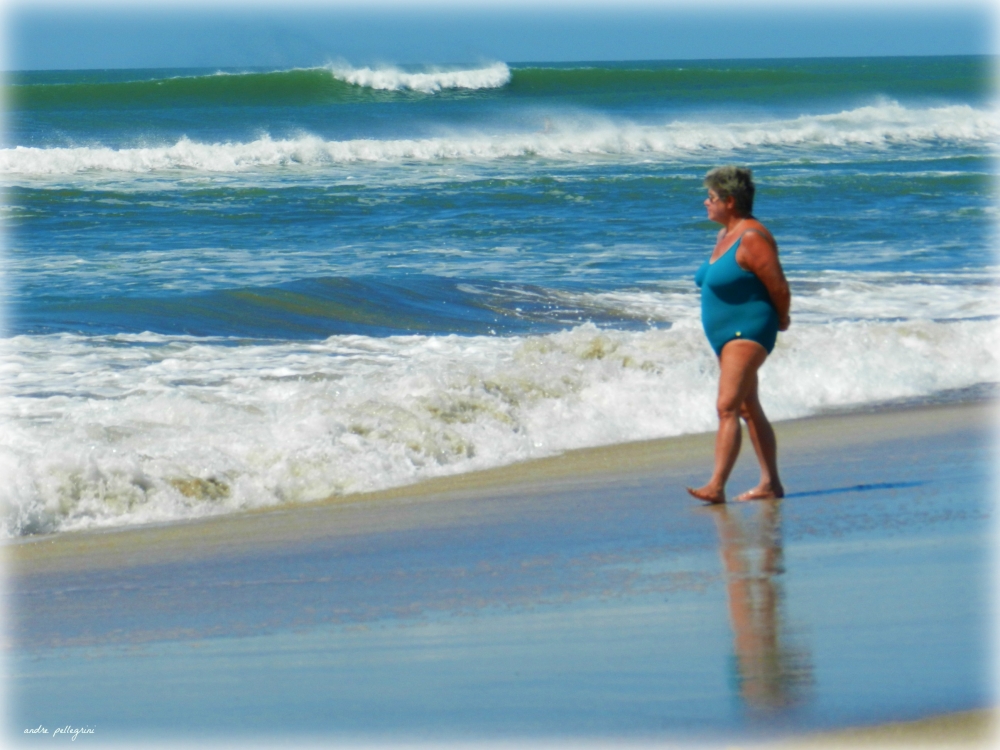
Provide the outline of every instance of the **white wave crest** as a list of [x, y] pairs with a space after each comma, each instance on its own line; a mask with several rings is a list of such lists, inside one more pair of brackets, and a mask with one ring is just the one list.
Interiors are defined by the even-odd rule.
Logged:
[[[372, 490], [543, 456], [574, 448], [713, 430], [717, 364], [693, 314], [670, 328], [639, 331], [600, 330], [589, 324], [551, 335], [522, 337], [333, 337], [325, 341], [238, 346], [205, 339], [158, 336], [23, 336], [3, 341], [2, 375], [9, 386], [0, 403], [5, 428], [0, 437], [0, 522], [7, 535], [174, 520]], [[801, 417], [827, 407], [922, 395], [1000, 380], [1000, 347], [995, 320], [795, 322], [761, 372], [761, 398], [773, 419]]]
[[[845, 321], [925, 320], [932, 321], [1000, 318], [1000, 297], [996, 294], [1000, 273], [999, 268], [987, 267], [973, 272], [923, 273], [828, 271], [790, 274], [789, 279], [793, 294], [793, 317], [796, 323], [829, 324]], [[669, 322], [699, 319], [700, 311], [697, 292], [686, 278], [657, 291], [559, 292], [555, 296], [571, 306], [579, 306], [589, 310], [605, 309], [611, 314], [652, 321]]]
[[446, 160], [477, 162], [523, 157], [538, 157], [556, 160], [599, 157], [684, 159], [703, 158], [706, 154], [760, 148], [885, 148], [892, 145], [995, 144], [1000, 138], [997, 113], [964, 105], [914, 110], [891, 103], [829, 115], [805, 116], [772, 122], [742, 123], [674, 122], [656, 126], [601, 121], [548, 123], [547, 129], [529, 133], [459, 134], [438, 138], [382, 140], [366, 139], [330, 141], [309, 135], [279, 141], [266, 136], [248, 143], [200, 143], [183, 138], [173, 145], [122, 149], [99, 147], [55, 148], [16, 147], [0, 150], [0, 174], [36, 176], [97, 172], [145, 173], [168, 170], [190, 170], [200, 172], [238, 172], [268, 168], [316, 168], [363, 163], [432, 162]]
[[370, 68], [356, 68], [340, 65], [330, 65], [329, 69], [334, 78], [358, 86], [387, 91], [402, 91], [407, 90], [430, 94], [449, 89], [467, 89], [471, 90], [499, 88], [507, 84], [511, 78], [509, 67], [500, 61], [485, 67], [471, 69], [451, 70], [431, 70], [423, 72], [408, 72], [394, 67]]

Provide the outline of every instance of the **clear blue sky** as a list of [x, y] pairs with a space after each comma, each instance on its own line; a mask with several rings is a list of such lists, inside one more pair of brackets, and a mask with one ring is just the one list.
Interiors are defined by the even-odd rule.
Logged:
[[279, 6], [272, 3], [239, 10], [232, 4], [208, 3], [146, 10], [130, 5], [7, 5], [4, 16], [7, 70], [169, 67], [311, 66], [339, 59], [354, 64], [387, 63], [472, 63], [484, 61], [554, 61], [901, 55], [987, 54], [996, 52], [994, 5], [988, 2], [957, 5], [879, 2], [827, 5], [751, 2], [728, 6], [709, 0], [697, 5], [666, 2], [624, 5], [542, 2], [537, 3], [432, 5], [417, 3], [361, 7], [355, 4]]

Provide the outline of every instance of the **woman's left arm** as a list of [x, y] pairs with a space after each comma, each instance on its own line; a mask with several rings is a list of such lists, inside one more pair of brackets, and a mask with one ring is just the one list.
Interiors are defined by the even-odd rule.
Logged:
[[791, 297], [790, 290], [778, 257], [777, 248], [760, 233], [755, 230], [746, 232], [737, 250], [736, 262], [743, 268], [754, 273], [765, 286], [778, 314], [779, 322], [779, 330], [784, 331], [790, 327], [790, 309]]

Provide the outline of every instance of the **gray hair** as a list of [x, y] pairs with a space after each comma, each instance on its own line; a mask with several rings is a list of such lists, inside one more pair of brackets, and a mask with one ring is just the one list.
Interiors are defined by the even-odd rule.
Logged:
[[714, 168], [706, 174], [703, 183], [705, 187], [713, 191], [720, 199], [725, 200], [730, 197], [734, 198], [736, 210], [743, 216], [748, 217], [752, 215], [755, 187], [752, 177], [752, 173], [749, 168], [730, 165]]

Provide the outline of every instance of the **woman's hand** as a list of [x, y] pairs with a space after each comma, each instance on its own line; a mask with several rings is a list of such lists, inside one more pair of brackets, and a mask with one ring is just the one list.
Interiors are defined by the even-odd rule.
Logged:
[[789, 329], [791, 322], [790, 315], [786, 314], [786, 315], [780, 317], [778, 327], [779, 331], [786, 331]]

